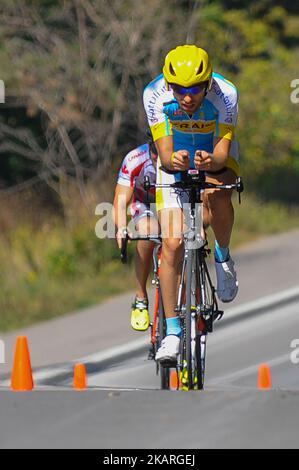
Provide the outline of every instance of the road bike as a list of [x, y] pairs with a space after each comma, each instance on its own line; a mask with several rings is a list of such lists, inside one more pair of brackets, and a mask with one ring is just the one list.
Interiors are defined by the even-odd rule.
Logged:
[[[147, 192], [152, 188], [171, 188], [178, 193], [185, 193], [188, 197], [188, 202], [184, 208], [186, 227], [183, 238], [184, 242], [184, 255], [180, 279], [177, 306], [175, 310], [180, 319], [182, 330], [179, 355], [176, 363], [172, 362], [162, 364], [168, 377], [168, 381], [162, 383], [162, 388], [169, 386], [169, 370], [175, 366], [177, 375], [177, 387], [186, 390], [203, 390], [205, 382], [207, 339], [208, 334], [213, 333], [214, 321], [222, 319], [224, 312], [219, 309], [215, 289], [212, 283], [206, 259], [210, 254], [203, 224], [203, 204], [202, 195], [206, 189], [235, 190], [239, 193], [239, 200], [241, 204], [241, 194], [244, 189], [241, 177], [237, 178], [235, 184], [225, 185], [207, 183], [205, 173], [197, 170], [190, 170], [186, 172], [180, 172], [181, 179], [172, 184], [151, 184], [149, 178], [145, 176], [144, 187]], [[178, 174], [162, 168], [166, 172], [172, 174]], [[161, 344], [161, 335], [157, 344]], [[165, 327], [162, 334], [165, 335]]]

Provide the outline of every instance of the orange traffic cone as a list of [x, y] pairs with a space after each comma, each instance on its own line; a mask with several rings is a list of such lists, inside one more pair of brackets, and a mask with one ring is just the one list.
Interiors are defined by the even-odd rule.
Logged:
[[74, 389], [81, 391], [87, 389], [87, 377], [86, 368], [84, 364], [76, 364], [74, 370], [74, 380], [73, 385]]
[[258, 380], [258, 388], [262, 390], [268, 390], [272, 388], [272, 383], [271, 372], [270, 368], [268, 364], [262, 364], [259, 369]]
[[29, 349], [28, 345], [28, 341], [26, 337], [18, 337], [17, 340], [15, 352], [14, 362], [11, 380], [11, 387], [13, 391], [31, 391], [34, 387], [30, 357]]
[[172, 370], [170, 373], [170, 390], [178, 390], [180, 385], [179, 381], [179, 377], [177, 371]]

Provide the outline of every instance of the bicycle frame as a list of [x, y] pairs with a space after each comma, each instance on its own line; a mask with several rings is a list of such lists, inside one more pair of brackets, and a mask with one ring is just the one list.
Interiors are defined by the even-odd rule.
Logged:
[[[177, 365], [179, 371], [182, 388], [186, 390], [195, 389], [199, 390], [204, 388], [207, 335], [213, 331], [213, 324], [215, 320], [222, 318], [224, 312], [219, 310], [215, 290], [213, 286], [206, 261], [207, 257], [210, 253], [206, 239], [203, 224], [203, 217], [201, 216], [198, 224], [198, 214], [202, 214], [203, 202], [201, 196], [205, 189], [236, 189], [239, 194], [239, 201], [241, 202], [240, 196], [244, 189], [241, 178], [238, 178], [235, 185], [218, 185], [206, 182], [204, 173], [195, 170], [182, 174], [182, 180], [169, 185], [155, 185], [156, 188], [167, 187], [187, 192], [189, 199], [189, 205], [187, 215], [187, 228], [184, 233], [184, 239], [185, 249], [178, 295], [178, 302], [175, 310], [181, 320], [182, 332], [182, 337]], [[144, 188], [148, 189], [152, 186], [145, 177]], [[169, 362], [165, 367], [174, 367]]]
[[[215, 312], [219, 318], [224, 314], [219, 311], [214, 287], [213, 287], [206, 262], [206, 258], [211, 251], [207, 249], [208, 244], [206, 240], [203, 223], [203, 217], [202, 213], [203, 207], [202, 195], [203, 189], [192, 187], [189, 194], [190, 207], [187, 216], [187, 229], [184, 234], [184, 242], [185, 248], [183, 264], [176, 311], [179, 315], [181, 321], [183, 336], [178, 363], [178, 368], [181, 372], [181, 380], [183, 389], [203, 389], [204, 383], [207, 336], [207, 332], [212, 332]], [[185, 303], [183, 300], [183, 294], [185, 290]], [[209, 289], [210, 295], [206, 295]]]

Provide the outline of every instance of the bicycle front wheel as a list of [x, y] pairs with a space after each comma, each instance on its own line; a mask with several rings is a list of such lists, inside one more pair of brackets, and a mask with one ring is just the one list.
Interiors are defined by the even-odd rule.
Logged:
[[183, 384], [187, 389], [192, 390], [194, 387], [194, 364], [195, 342], [195, 330], [194, 326], [195, 322], [195, 316], [194, 318], [196, 307], [195, 297], [196, 287], [196, 259], [194, 250], [189, 250], [188, 254], [186, 270], [186, 306], [184, 335], [183, 362], [183, 371], [182, 378]]

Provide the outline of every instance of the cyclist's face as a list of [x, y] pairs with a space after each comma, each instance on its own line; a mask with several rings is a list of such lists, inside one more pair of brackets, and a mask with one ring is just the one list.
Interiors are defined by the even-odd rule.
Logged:
[[201, 92], [197, 94], [193, 94], [189, 93], [182, 95], [175, 92], [174, 93], [175, 97], [179, 103], [181, 109], [189, 114], [192, 114], [198, 110], [202, 103], [205, 97], [205, 90], [202, 90]]
[[201, 105], [205, 97], [208, 85], [209, 83], [205, 82], [186, 88], [178, 85], [172, 84], [171, 87], [173, 91], [175, 97], [179, 103], [182, 110], [190, 114], [194, 113]]

